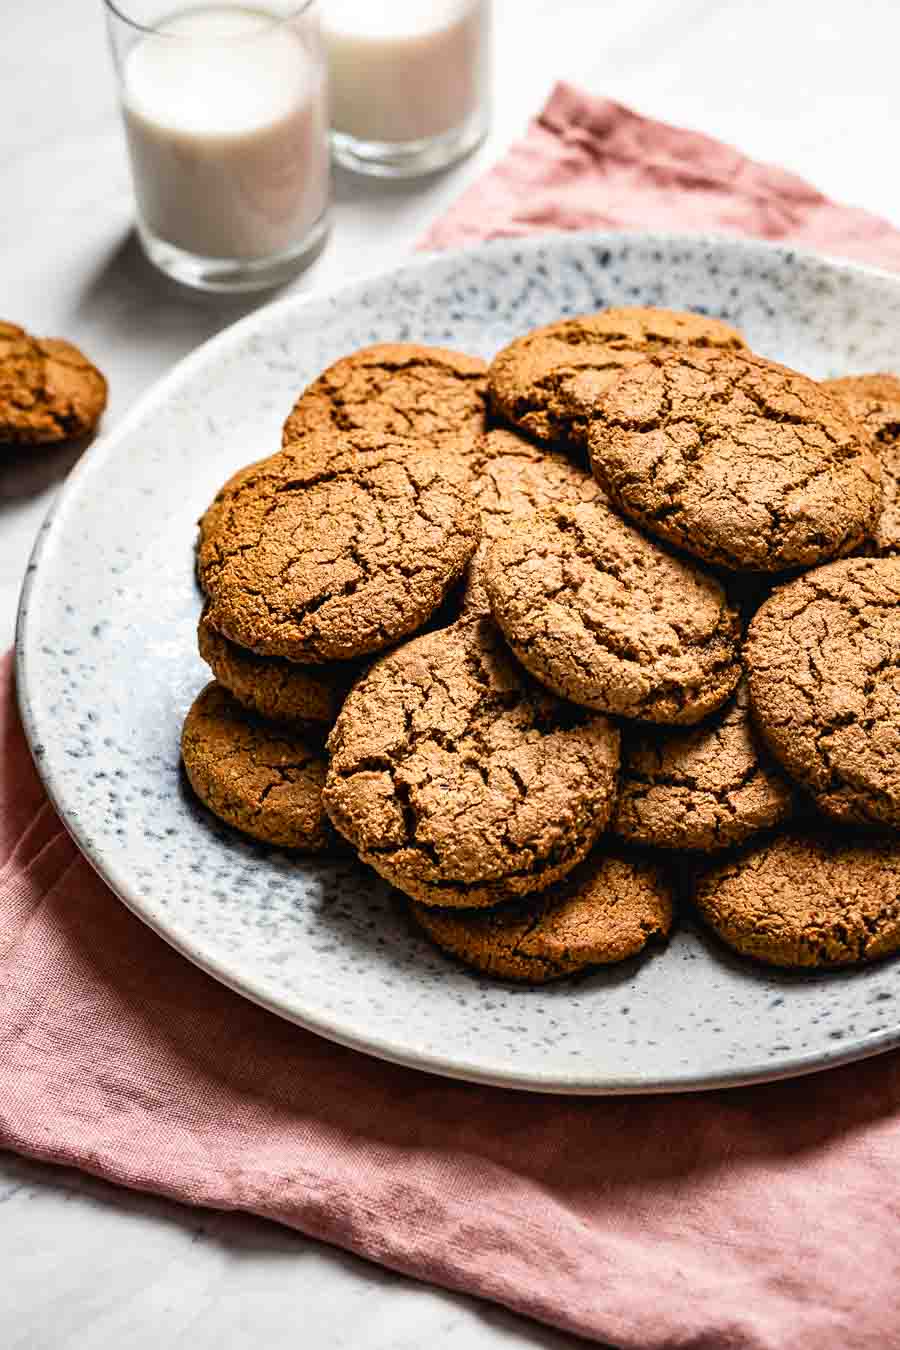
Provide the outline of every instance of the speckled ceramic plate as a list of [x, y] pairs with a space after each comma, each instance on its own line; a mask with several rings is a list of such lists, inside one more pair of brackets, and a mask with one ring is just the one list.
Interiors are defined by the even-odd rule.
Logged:
[[682, 307], [720, 314], [741, 327], [756, 350], [820, 377], [863, 369], [900, 369], [900, 280], [744, 241], [650, 236], [570, 235], [495, 244], [419, 262], [322, 298], [294, 298], [261, 310], [192, 354], [92, 449], [73, 473], [37, 543], [22, 599], [18, 639], [19, 694], [32, 749], [55, 804], [83, 851], [127, 905], [170, 943], [218, 979], [283, 1016], [348, 1046], [434, 1072], [517, 1087], [564, 1092], [613, 1093], [702, 1088], [790, 1075], [864, 1056], [900, 1043], [900, 961], [823, 977], [791, 976], [740, 962], [687, 923], [660, 955], [540, 990], [520, 989], [478, 979], [411, 932], [390, 890], [362, 869], [302, 861], [255, 846], [217, 824], [189, 795], [179, 770], [179, 734], [184, 712], [208, 675], [196, 652], [195, 628], [200, 602], [191, 571], [196, 518], [227, 474], [278, 447], [281, 423], [301, 386], [333, 359], [375, 340], [412, 340], [449, 345], [488, 356], [515, 335], [563, 315], [623, 302]]

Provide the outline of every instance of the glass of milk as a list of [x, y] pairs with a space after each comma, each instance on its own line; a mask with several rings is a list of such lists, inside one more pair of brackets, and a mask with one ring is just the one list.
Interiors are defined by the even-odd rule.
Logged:
[[320, 0], [323, 36], [330, 74], [332, 143], [336, 160], [357, 171], [388, 177], [409, 177], [443, 168], [474, 148], [485, 136], [489, 119], [491, 0]]
[[326, 234], [330, 193], [327, 76], [316, 0], [293, 4], [212, 2], [173, 9], [171, 0], [106, 0], [109, 33], [118, 78], [137, 206], [137, 230], [146, 253], [156, 266], [181, 282], [207, 290], [246, 291], [281, 284], [317, 254]]

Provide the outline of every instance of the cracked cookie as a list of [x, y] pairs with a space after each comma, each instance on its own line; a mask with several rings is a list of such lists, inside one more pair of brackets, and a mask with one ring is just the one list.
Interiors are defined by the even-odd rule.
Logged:
[[359, 433], [350, 436], [317, 436], [237, 473], [225, 484], [201, 521], [197, 573], [209, 600], [208, 620], [215, 630], [255, 653], [311, 664], [351, 659], [382, 649], [423, 626], [462, 574], [480, 539], [480, 512], [465, 488], [443, 475], [435, 463], [395, 440]]
[[324, 737], [333, 725], [348, 690], [360, 670], [356, 663], [344, 663], [327, 666], [302, 666], [278, 657], [262, 657], [237, 645], [221, 635], [212, 627], [205, 609], [198, 624], [198, 646], [200, 655], [210, 668], [215, 678], [243, 706], [269, 720], [304, 724], [309, 734]]
[[840, 399], [805, 376], [751, 354], [687, 351], [654, 358], [623, 373], [593, 408], [588, 437], [593, 470], [614, 503], [651, 532], [709, 562], [737, 571], [775, 572], [813, 565], [856, 548], [875, 526], [881, 506], [880, 471], [870, 441]]
[[486, 428], [486, 361], [465, 354], [437, 347], [398, 343], [373, 345], [337, 361], [322, 373], [298, 399], [284, 425], [282, 442], [285, 446], [314, 432], [353, 433], [357, 431], [412, 438], [419, 442], [419, 454], [425, 445], [465, 462], [472, 448]]
[[570, 505], [605, 498], [601, 488], [594, 478], [565, 454], [540, 447], [512, 430], [496, 429], [486, 434], [476, 448], [471, 465], [470, 490], [480, 509], [483, 535], [482, 543], [470, 563], [462, 606], [463, 614], [491, 613], [481, 577], [481, 571], [489, 542], [504, 535], [516, 519], [552, 505]]
[[694, 900], [702, 916], [723, 941], [739, 953], [774, 966], [828, 968], [874, 960], [900, 950], [900, 840], [871, 836], [793, 832], [750, 844], [745, 850], [701, 873], [694, 880]]
[[592, 708], [630, 718], [677, 724], [694, 724], [725, 701], [740, 679], [738, 613], [729, 606], [723, 586], [690, 560], [677, 557], [650, 540], [608, 508], [600, 499], [573, 507], [558, 506], [518, 521], [506, 536], [491, 543], [481, 575], [493, 614], [517, 657], [535, 677], [559, 695]]
[[0, 321], [0, 444], [20, 444], [53, 443], [80, 436], [94, 430], [106, 405], [107, 381], [77, 347], [63, 340], [34, 338], [17, 325]]
[[848, 822], [900, 826], [900, 558], [853, 558], [819, 568], [777, 589], [758, 611], [749, 628], [745, 652], [753, 711], [758, 726], [776, 758], [813, 796], [819, 808], [833, 818]]
[[650, 943], [663, 941], [670, 933], [673, 916], [672, 890], [668, 877], [659, 865], [623, 854], [609, 854], [598, 848], [565, 879], [537, 897], [473, 913], [410, 904], [410, 912], [415, 922], [442, 948], [472, 967], [501, 978], [538, 984], [573, 974], [591, 966], [616, 963], [638, 954]]
[[674, 731], [644, 727], [624, 730], [620, 790], [610, 829], [629, 843], [668, 849], [710, 852], [743, 843], [755, 833], [786, 821], [793, 813], [794, 793], [763, 747], [758, 744], [752, 728], [746, 682], [742, 681], [731, 701], [700, 726]]
[[741, 349], [746, 345], [740, 333], [725, 322], [696, 314], [644, 307], [622, 307], [558, 321], [515, 340], [494, 358], [487, 376], [493, 406], [506, 419], [541, 441], [582, 440], [592, 403], [623, 370], [645, 358], [648, 354], [673, 347]]
[[213, 681], [200, 693], [186, 716], [182, 736], [182, 758], [190, 782], [199, 799], [220, 819], [245, 834], [272, 845], [312, 852], [324, 850], [332, 837], [321, 799], [327, 766], [319, 750], [310, 746], [294, 731], [268, 724], [248, 713], [221, 685]]
[[569, 872], [589, 851], [608, 821], [615, 795], [619, 756], [619, 733], [606, 719], [562, 702], [531, 680], [512, 658], [492, 620], [482, 618], [419, 637], [380, 659], [351, 691], [328, 741], [330, 764], [323, 801], [334, 825], [356, 848], [361, 858], [395, 886], [425, 904], [473, 908], [542, 890]]
[[874, 550], [879, 556], [900, 552], [900, 378], [888, 373], [842, 377], [825, 382], [824, 386], [843, 399], [856, 419], [864, 425], [872, 438], [880, 462], [883, 500], [881, 512], [874, 530]]

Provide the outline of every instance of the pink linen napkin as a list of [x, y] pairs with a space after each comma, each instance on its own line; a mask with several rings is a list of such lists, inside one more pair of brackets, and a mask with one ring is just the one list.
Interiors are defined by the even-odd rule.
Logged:
[[[883, 1350], [900, 1342], [900, 1057], [894, 1054], [796, 1082], [692, 1096], [601, 1100], [528, 1095], [449, 1081], [388, 1065], [319, 1040], [240, 999], [179, 957], [120, 904], [78, 853], [45, 797], [28, 753], [15, 707], [11, 658], [0, 660], [0, 1144], [32, 1157], [76, 1166], [115, 1182], [208, 1207], [253, 1211], [417, 1277], [482, 1296], [589, 1338], [633, 1350]], [[792, 239], [900, 268], [900, 236], [881, 220], [833, 204], [782, 171], [754, 164], [711, 139], [649, 121], [619, 106], [559, 87], [523, 142], [430, 233], [430, 247], [544, 227], [597, 225], [723, 228]]]

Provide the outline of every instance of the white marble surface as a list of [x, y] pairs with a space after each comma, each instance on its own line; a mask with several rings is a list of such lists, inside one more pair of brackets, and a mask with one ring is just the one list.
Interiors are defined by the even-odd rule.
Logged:
[[[497, 110], [492, 138], [473, 159], [436, 181], [396, 185], [337, 178], [334, 236], [299, 288], [326, 286], [403, 258], [429, 221], [510, 143], [557, 77], [569, 78], [655, 114], [732, 140], [752, 155], [782, 162], [834, 195], [900, 221], [900, 178], [892, 169], [889, 138], [900, 121], [900, 85], [895, 78], [900, 6], [889, 0], [628, 0], [498, 0]], [[512, 1345], [575, 1346], [571, 1339], [480, 1303], [417, 1285], [259, 1220], [200, 1212], [128, 1193], [71, 1173], [0, 1154], [0, 1345], [5, 1350], [141, 1350], [160, 1347], [328, 1347], [373, 1350], [431, 1345], [436, 1350]], [[7, 2], [0, 46], [0, 312], [40, 332], [71, 336], [88, 350], [111, 378], [108, 424], [177, 359], [251, 306], [178, 294], [149, 272], [129, 234], [130, 190], [98, 0]], [[29, 484], [0, 466], [0, 644], [11, 641], [17, 593], [32, 539], [68, 462], [64, 453], [40, 461]]]

